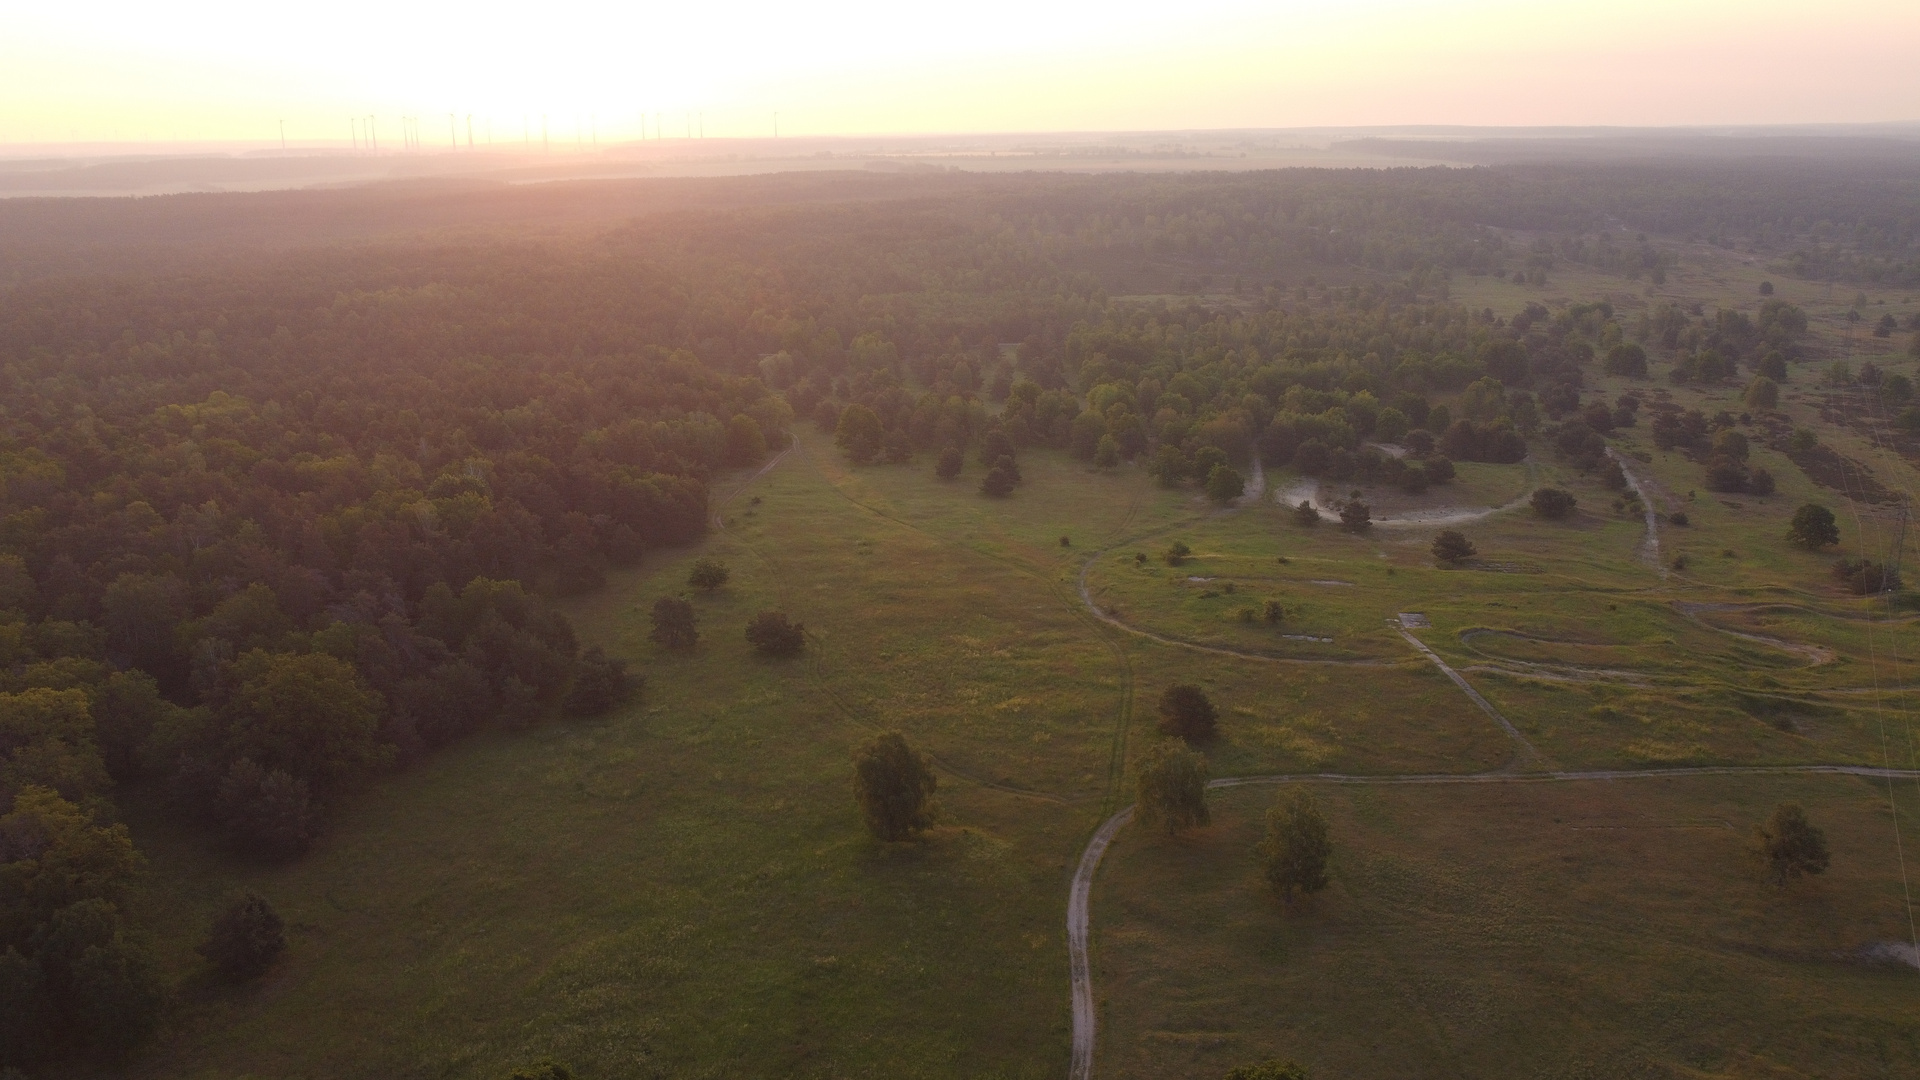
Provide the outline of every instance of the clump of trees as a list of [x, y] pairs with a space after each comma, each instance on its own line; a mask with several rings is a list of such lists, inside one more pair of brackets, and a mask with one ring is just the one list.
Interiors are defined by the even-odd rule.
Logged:
[[1353, 496], [1337, 505], [1342, 530], [1352, 533], [1363, 533], [1369, 530], [1372, 524], [1370, 506], [1359, 498], [1357, 491]]
[[1477, 554], [1477, 549], [1473, 543], [1457, 530], [1443, 530], [1436, 535], [1431, 547], [1431, 553], [1438, 563], [1448, 566], [1454, 566]]
[[1259, 847], [1265, 879], [1285, 903], [1321, 891], [1329, 884], [1327, 866], [1331, 851], [1328, 823], [1314, 796], [1303, 788], [1285, 791], [1266, 815], [1266, 834]]
[[854, 794], [869, 829], [876, 839], [887, 842], [905, 841], [931, 827], [937, 817], [933, 797], [939, 785], [929, 758], [911, 748], [899, 732], [886, 732], [875, 737], [854, 751]]
[[1142, 756], [1136, 776], [1136, 813], [1143, 825], [1170, 836], [1185, 830], [1210, 824], [1210, 813], [1206, 800], [1208, 769], [1205, 757], [1176, 740], [1163, 740], [1148, 748]]
[[781, 657], [797, 655], [805, 648], [805, 629], [803, 624], [790, 620], [784, 613], [776, 611], [762, 611], [751, 619], [745, 629], [745, 638], [763, 655]]
[[1543, 487], [1535, 490], [1529, 500], [1529, 505], [1536, 515], [1549, 520], [1557, 520], [1564, 519], [1572, 513], [1577, 505], [1577, 498], [1563, 489], [1551, 487]]
[[1157, 707], [1159, 718], [1158, 727], [1162, 734], [1182, 739], [1191, 744], [1203, 743], [1212, 739], [1217, 731], [1218, 711], [1203, 690], [1191, 684], [1176, 684], [1165, 689], [1159, 699]]
[[1846, 590], [1856, 596], [1876, 595], [1898, 590], [1903, 585], [1900, 576], [1894, 569], [1879, 562], [1863, 558], [1841, 558], [1830, 567], [1833, 578]]
[[1213, 466], [1205, 484], [1205, 489], [1209, 498], [1219, 504], [1229, 503], [1239, 498], [1244, 494], [1245, 482], [1241, 474], [1226, 463]]
[[1830, 864], [1830, 855], [1824, 832], [1808, 820], [1803, 807], [1795, 803], [1780, 803], [1767, 820], [1754, 828], [1753, 847], [1765, 866], [1770, 878], [1781, 887], [1800, 877], [1824, 873]]

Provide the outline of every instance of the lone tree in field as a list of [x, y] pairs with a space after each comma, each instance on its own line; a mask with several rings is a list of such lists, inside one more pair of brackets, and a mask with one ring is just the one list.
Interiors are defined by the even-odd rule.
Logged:
[[674, 597], [661, 597], [656, 601], [651, 614], [652, 625], [651, 638], [655, 643], [665, 648], [682, 650], [694, 647], [698, 641], [698, 631], [693, 607], [689, 601]]
[[932, 799], [938, 783], [928, 758], [910, 748], [899, 732], [887, 732], [856, 749], [854, 755], [855, 797], [875, 838], [886, 842], [903, 841], [931, 826], [934, 817]]
[[1163, 560], [1170, 566], [1180, 566], [1193, 554], [1190, 546], [1183, 541], [1175, 540], [1169, 546], [1163, 554]]
[[1017, 483], [1015, 475], [996, 464], [986, 475], [980, 485], [980, 493], [995, 498], [1004, 498], [1010, 496]]
[[687, 580], [690, 587], [706, 592], [717, 590], [726, 584], [730, 578], [730, 571], [725, 564], [712, 558], [703, 557], [696, 560], [691, 566]]
[[1261, 1063], [1239, 1066], [1228, 1071], [1222, 1080], [1310, 1080], [1310, 1076], [1306, 1068], [1294, 1062], [1277, 1059], [1273, 1059]]
[[1808, 503], [1798, 509], [1791, 520], [1786, 536], [1790, 543], [1812, 551], [1838, 543], [1840, 538], [1835, 517], [1831, 510], [1818, 504]]
[[1577, 498], [1563, 489], [1548, 487], [1541, 487], [1534, 492], [1529, 501], [1531, 507], [1536, 514], [1543, 518], [1554, 520], [1562, 519], [1571, 514], [1577, 504]]
[[1754, 843], [1776, 884], [1783, 886], [1791, 879], [1823, 873], [1829, 867], [1830, 855], [1823, 830], [1808, 822], [1802, 807], [1795, 803], [1781, 803], [1767, 821], [1755, 827]]
[[1454, 565], [1478, 553], [1474, 544], [1460, 532], [1453, 530], [1442, 530], [1435, 538], [1431, 547], [1432, 556], [1442, 565]]
[[1307, 527], [1316, 526], [1321, 520], [1321, 515], [1309, 500], [1302, 500], [1293, 510], [1292, 515], [1296, 524]]
[[784, 613], [773, 611], [763, 611], [756, 615], [746, 626], [745, 637], [761, 654], [771, 656], [792, 656], [801, 652], [805, 645], [804, 624], [790, 621]]
[[248, 891], [232, 897], [213, 922], [209, 935], [196, 951], [209, 960], [229, 981], [244, 981], [261, 975], [284, 950], [286, 944], [283, 922], [268, 902], [256, 893]]
[[1327, 864], [1331, 851], [1327, 822], [1312, 793], [1295, 788], [1284, 793], [1266, 815], [1266, 835], [1258, 849], [1264, 860], [1264, 875], [1283, 901], [1291, 903], [1297, 894], [1302, 897], [1322, 890], [1328, 885]]
[[962, 471], [964, 456], [959, 448], [949, 445], [941, 451], [936, 464], [935, 473], [937, 478], [948, 481], [957, 478]]
[[1242, 497], [1245, 488], [1244, 479], [1238, 471], [1225, 464], [1217, 464], [1212, 467], [1206, 479], [1205, 488], [1207, 494], [1215, 503], [1225, 504]]
[[572, 684], [563, 702], [563, 710], [573, 716], [592, 716], [607, 712], [628, 700], [636, 689], [639, 680], [627, 672], [625, 660], [608, 656], [600, 646], [593, 646], [584, 651], [577, 664]]
[[1189, 684], [1177, 684], [1164, 690], [1158, 702], [1159, 730], [1164, 734], [1180, 738], [1191, 744], [1197, 744], [1210, 740], [1216, 733], [1217, 711], [1204, 692], [1196, 686]]
[[1174, 835], [1181, 830], [1210, 824], [1210, 814], [1206, 802], [1207, 763], [1204, 756], [1167, 739], [1148, 749], [1141, 762], [1137, 776], [1137, 814], [1143, 825]]

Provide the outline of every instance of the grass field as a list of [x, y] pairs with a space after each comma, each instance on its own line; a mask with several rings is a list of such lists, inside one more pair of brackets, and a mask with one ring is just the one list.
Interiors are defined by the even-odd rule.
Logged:
[[[140, 792], [127, 799], [138, 842], [157, 866], [143, 915], [195, 926], [239, 883], [267, 894], [292, 925], [290, 958], [254, 992], [193, 986], [141, 1076], [489, 1078], [548, 1054], [588, 1077], [1059, 1077], [1069, 1065], [1064, 901], [1071, 869], [1094, 826], [1127, 802], [1127, 761], [1152, 736], [1153, 698], [1175, 681], [1202, 684], [1223, 713], [1213, 774], [1484, 772], [1514, 760], [1512, 742], [1388, 623], [1403, 611], [1429, 617], [1418, 637], [1468, 677], [1557, 769], [1696, 763], [1901, 762], [1908, 700], [1874, 691], [1903, 682], [1917, 657], [1911, 625], [1831, 586], [1822, 557], [1780, 543], [1786, 518], [1802, 500], [1845, 504], [1772, 450], [1755, 449], [1782, 488], [1767, 500], [1710, 496], [1692, 464], [1630, 429], [1620, 441], [1632, 467], [1693, 525], [1659, 533], [1668, 571], [1643, 556], [1643, 520], [1609, 509], [1615, 493], [1553, 464], [1474, 466], [1415, 506], [1369, 491], [1376, 510], [1501, 506], [1540, 482], [1568, 486], [1581, 513], [1555, 524], [1511, 508], [1460, 526], [1481, 548], [1469, 567], [1441, 570], [1427, 554], [1433, 527], [1301, 528], [1273, 496], [1302, 479], [1273, 470], [1266, 498], [1229, 511], [1153, 485], [1135, 465], [1102, 472], [1052, 452], [1023, 455], [1024, 488], [1005, 502], [980, 498], [976, 464], [953, 485], [933, 481], [929, 464], [852, 469], [812, 430], [766, 473], [722, 481], [721, 527], [700, 547], [656, 557], [568, 608], [582, 636], [633, 660], [649, 681], [643, 698], [614, 716], [489, 736], [456, 747], [351, 799], [313, 855], [284, 869], [237, 864], [169, 825]], [[1221, 793], [1216, 825], [1175, 844], [1124, 832], [1093, 896], [1101, 1075], [1206, 1076], [1272, 1052], [1311, 1062], [1318, 1076], [1893, 1076], [1920, 1063], [1915, 973], [1860, 962], [1860, 948], [1908, 936], [1885, 787], [1839, 777], [1697, 777], [1587, 784], [1323, 789], [1334, 819], [1336, 887], [1304, 910], [1283, 912], [1258, 888], [1250, 852], [1270, 788]], [[866, 836], [848, 792], [850, 748], [895, 727], [938, 761], [945, 823], [922, 843], [882, 847]], [[1834, 872], [1783, 893], [1763, 884], [1742, 853], [1746, 830], [1784, 798], [1802, 800], [1835, 840]], [[694, 600], [705, 636], [691, 655], [660, 654], [645, 638], [653, 599], [683, 592], [687, 563], [705, 554], [730, 564], [731, 584]], [[789, 662], [756, 658], [740, 629], [767, 607], [806, 622], [809, 651]], [[1856, 432], [1826, 424], [1822, 436], [1911, 491], [1912, 468]], [[1463, 278], [1456, 297], [1507, 313], [1556, 289]], [[1691, 265], [1667, 291], [1733, 296], [1758, 269]], [[1789, 388], [1794, 423], [1821, 424], [1810, 370]], [[1888, 521], [1842, 514], [1848, 542], [1885, 546]], [[1732, 394], [1653, 384], [1688, 406], [1738, 409]], [[1271, 598], [1287, 611], [1279, 625], [1242, 617]], [[183, 944], [165, 958], [177, 974], [200, 968]], [[1159, 557], [1178, 538], [1196, 554], [1177, 568]], [[1626, 284], [1566, 280], [1599, 296]]]

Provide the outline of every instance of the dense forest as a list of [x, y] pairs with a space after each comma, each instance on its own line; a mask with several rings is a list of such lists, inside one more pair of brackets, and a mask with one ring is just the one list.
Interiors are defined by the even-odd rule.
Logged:
[[[1501, 318], [1451, 301], [1454, 274], [1537, 273], [1565, 260], [1638, 277], [1674, 264], [1661, 235], [1723, 229], [1801, 272], [1864, 280], [1920, 281], [1911, 179], [1892, 174], [1831, 186], [1795, 167], [1726, 175], [1510, 169], [1133, 177], [790, 178], [692, 182], [513, 193], [418, 189], [0, 206], [0, 246], [9, 267], [0, 296], [0, 1065], [130, 1049], [154, 1023], [166, 992], [120, 904], [142, 861], [115, 809], [116, 791], [149, 791], [214, 842], [259, 859], [297, 858], [359, 785], [478, 729], [606, 710], [635, 690], [639, 674], [579, 642], [548, 599], [599, 588], [607, 571], [702, 535], [716, 474], [765, 460], [802, 420], [834, 433], [855, 462], [1002, 464], [1028, 446], [1060, 447], [1103, 467], [1139, 460], [1167, 485], [1203, 482], [1250, 461], [1414, 489], [1449, 480], [1454, 460], [1517, 461], [1536, 437], [1585, 468], [1601, 468], [1604, 432], [1635, 421], [1640, 399], [1594, 400], [1584, 390], [1596, 370], [1648, 378], [1650, 354], [1687, 380], [1743, 379], [1796, 359], [1806, 316], [1776, 301], [1757, 315], [1662, 306], [1628, 315], [1604, 301]], [[386, 215], [398, 201], [439, 206], [438, 230], [319, 242], [358, 205]], [[1113, 299], [1114, 283], [1164, 267], [1210, 286], [1204, 299]], [[1660, 415], [1675, 443], [1717, 452], [1704, 421]], [[546, 228], [568, 198], [591, 202], [608, 220]], [[199, 235], [214, 215], [229, 218], [217, 243]]]

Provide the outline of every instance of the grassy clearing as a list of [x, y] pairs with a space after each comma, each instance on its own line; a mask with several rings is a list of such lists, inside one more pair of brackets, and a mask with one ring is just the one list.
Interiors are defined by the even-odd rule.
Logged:
[[[1920, 1029], [1913, 1024], [1914, 972], [1862, 961], [1863, 947], [1909, 938], [1884, 786], [1846, 779], [1720, 778], [1496, 787], [1317, 789], [1333, 821], [1334, 885], [1290, 912], [1266, 891], [1252, 853], [1273, 788], [1246, 788], [1217, 793], [1214, 826], [1174, 842], [1129, 829], [1114, 846], [1092, 900], [1096, 916], [1095, 983], [1102, 1009], [1101, 1072], [1118, 1078], [1218, 1076], [1231, 1066], [1272, 1056], [1297, 1058], [1319, 1076], [1894, 1076], [1920, 1070]], [[1747, 829], [1782, 800], [1799, 800], [1828, 831], [1835, 855], [1830, 874], [1781, 890], [1764, 883], [1743, 850]], [[1911, 784], [1902, 789], [1903, 815], [1919, 809]]]

